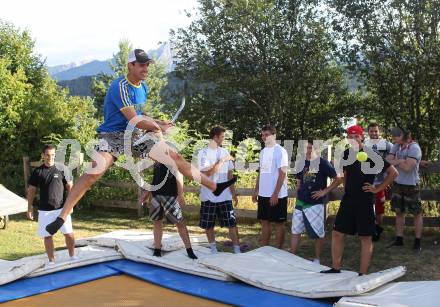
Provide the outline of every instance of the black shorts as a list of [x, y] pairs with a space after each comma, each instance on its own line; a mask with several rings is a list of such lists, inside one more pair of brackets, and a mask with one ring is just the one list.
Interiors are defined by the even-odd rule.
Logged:
[[203, 229], [209, 229], [215, 227], [215, 222], [216, 216], [219, 221], [220, 227], [225, 227], [229, 228], [236, 227], [236, 219], [232, 204], [232, 201], [227, 201], [215, 203], [210, 201], [201, 202], [200, 215], [200, 219], [199, 226]]
[[359, 202], [359, 200], [355, 200], [346, 198], [342, 198], [338, 212], [336, 216], [333, 229], [344, 234], [364, 236], [372, 236], [375, 232], [375, 220], [374, 203], [366, 202]]
[[258, 209], [257, 218], [260, 220], [267, 220], [271, 222], [280, 223], [284, 223], [287, 219], [287, 202], [288, 198], [286, 197], [278, 199], [278, 204], [274, 206], [270, 206], [270, 197], [264, 197], [258, 196]]

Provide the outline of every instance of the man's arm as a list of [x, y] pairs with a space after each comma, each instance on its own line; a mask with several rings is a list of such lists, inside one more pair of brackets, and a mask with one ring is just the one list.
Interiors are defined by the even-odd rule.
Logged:
[[389, 154], [386, 159], [390, 164], [406, 172], [410, 171], [411, 170], [415, 167], [416, 167], [417, 161], [416, 159], [410, 157], [406, 159], [397, 159], [393, 154]]
[[329, 186], [324, 189], [319, 191], [315, 191], [311, 193], [313, 199], [318, 199], [323, 197], [329, 193], [334, 189], [344, 182], [344, 177], [338, 177], [334, 178]]
[[201, 170], [202, 173], [209, 177], [216, 173], [220, 170], [224, 163], [230, 160], [232, 160], [232, 157], [229, 155], [223, 158], [222, 158], [213, 165], [209, 167], [205, 168]]
[[66, 190], [68, 194], [69, 194], [73, 186], [73, 181], [68, 181], [65, 185]]
[[260, 174], [259, 171], [257, 175], [255, 187], [252, 195], [252, 200], [253, 202], [257, 202], [257, 199], [259, 191], [259, 180]]
[[33, 200], [34, 200], [37, 188], [36, 187], [32, 185], [28, 185], [27, 194], [28, 207], [27, 216], [30, 220], [33, 220]]
[[398, 164], [395, 164], [398, 168], [406, 172], [410, 171], [411, 170], [416, 167], [417, 163], [417, 160], [413, 158], [408, 158], [406, 159], [396, 160], [399, 161]]
[[184, 196], [184, 179], [182, 173], [176, 171], [175, 178], [176, 176], [177, 192], [177, 198], [178, 202], [181, 207], [185, 206], [186, 204]]
[[273, 193], [270, 199], [270, 205], [274, 206], [275, 205], [278, 203], [278, 196], [282, 186], [285, 180], [287, 173], [287, 168], [283, 167], [280, 167], [278, 170], [278, 177], [274, 192]]
[[170, 125], [164, 124], [164, 122], [159, 123], [154, 120], [154, 119], [148, 116], [144, 115], [138, 115], [133, 105], [128, 107], [125, 107], [120, 110], [128, 121], [130, 121], [136, 117], [140, 117], [142, 118], [136, 125], [136, 127], [143, 130], [155, 132], [159, 132], [164, 131], [170, 127], [172, 126]]
[[383, 190], [393, 183], [394, 179], [398, 176], [398, 172], [396, 168], [392, 165], [391, 165], [387, 168], [386, 173], [385, 179], [380, 185], [376, 186], [372, 185], [374, 184], [366, 183], [363, 187], [363, 191], [368, 192], [374, 193], [374, 194], [379, 192]]
[[[234, 184], [229, 187], [229, 188], [231, 192], [233, 200], [236, 206], [238, 203], [238, 198], [237, 193], [235, 188], [235, 184]], [[232, 179], [233, 177], [233, 170], [229, 170], [228, 173], [228, 180]]]
[[301, 186], [301, 180], [300, 179], [296, 179], [296, 191], [298, 196], [298, 191], [300, 190]]

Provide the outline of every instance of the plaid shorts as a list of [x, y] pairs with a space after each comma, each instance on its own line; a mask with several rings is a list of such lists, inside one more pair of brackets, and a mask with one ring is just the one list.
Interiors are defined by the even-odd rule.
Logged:
[[[124, 147], [124, 132], [99, 132], [98, 135], [98, 143], [95, 147], [95, 150], [99, 152], [108, 152], [117, 159], [120, 155], [125, 153]], [[153, 147], [159, 140], [153, 133], [147, 133], [133, 132], [130, 138], [126, 139], [125, 142], [131, 145], [132, 156], [139, 158], [146, 158]], [[135, 146], [133, 144], [142, 137], [145, 135], [150, 136], [143, 142]]]
[[236, 219], [234, 211], [232, 205], [232, 201], [227, 201], [215, 203], [210, 201], [201, 202], [200, 215], [200, 219], [199, 226], [203, 229], [209, 229], [215, 227], [215, 220], [217, 216], [221, 227], [231, 228], [236, 226]]
[[155, 221], [163, 219], [164, 215], [174, 224], [180, 223], [184, 220], [182, 211], [180, 206], [177, 200], [177, 197], [172, 196], [160, 195], [154, 195], [150, 204], [149, 209], [149, 216], [151, 220]]
[[324, 238], [325, 234], [324, 220], [325, 218], [325, 209], [324, 204], [317, 204], [310, 207], [305, 208], [300, 205], [296, 205], [294, 212], [292, 216], [292, 225], [291, 230], [292, 234], [301, 234], [307, 232], [308, 236], [312, 239]]
[[407, 212], [414, 215], [420, 214], [422, 211], [422, 209], [419, 186], [404, 185], [395, 183], [392, 187], [391, 206], [393, 211], [397, 213], [403, 213]]

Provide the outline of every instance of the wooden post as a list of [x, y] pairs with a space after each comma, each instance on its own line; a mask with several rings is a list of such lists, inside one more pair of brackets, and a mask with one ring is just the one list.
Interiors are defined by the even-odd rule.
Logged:
[[25, 156], [23, 158], [23, 164], [24, 176], [24, 180], [25, 194], [23, 195], [27, 195], [28, 183], [28, 182], [30, 175], [30, 168], [29, 157]]
[[79, 162], [79, 164], [77, 168], [76, 169], [76, 175], [78, 179], [82, 174], [82, 167], [84, 160], [84, 153], [80, 152], [82, 153], [79, 153], [79, 158], [78, 156]]
[[[332, 161], [332, 145], [327, 145], [327, 155], [326, 159], [330, 162]], [[324, 204], [325, 214], [324, 218], [326, 222], [327, 221], [327, 217], [329, 216], [328, 212], [328, 208], [327, 203], [328, 205], [329, 198], [330, 197], [326, 196], [325, 202]], [[331, 183], [331, 179], [329, 178], [327, 178], [327, 185], [328, 187]]]

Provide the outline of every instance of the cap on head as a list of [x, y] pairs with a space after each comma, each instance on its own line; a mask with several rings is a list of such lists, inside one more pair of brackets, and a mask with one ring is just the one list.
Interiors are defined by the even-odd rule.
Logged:
[[149, 63], [154, 63], [154, 60], [150, 58], [144, 50], [140, 49], [134, 49], [129, 52], [128, 57], [127, 63], [137, 62], [142, 64]]
[[346, 131], [348, 135], [358, 135], [362, 136], [364, 135], [364, 131], [362, 127], [358, 125], [355, 125], [348, 127]]

